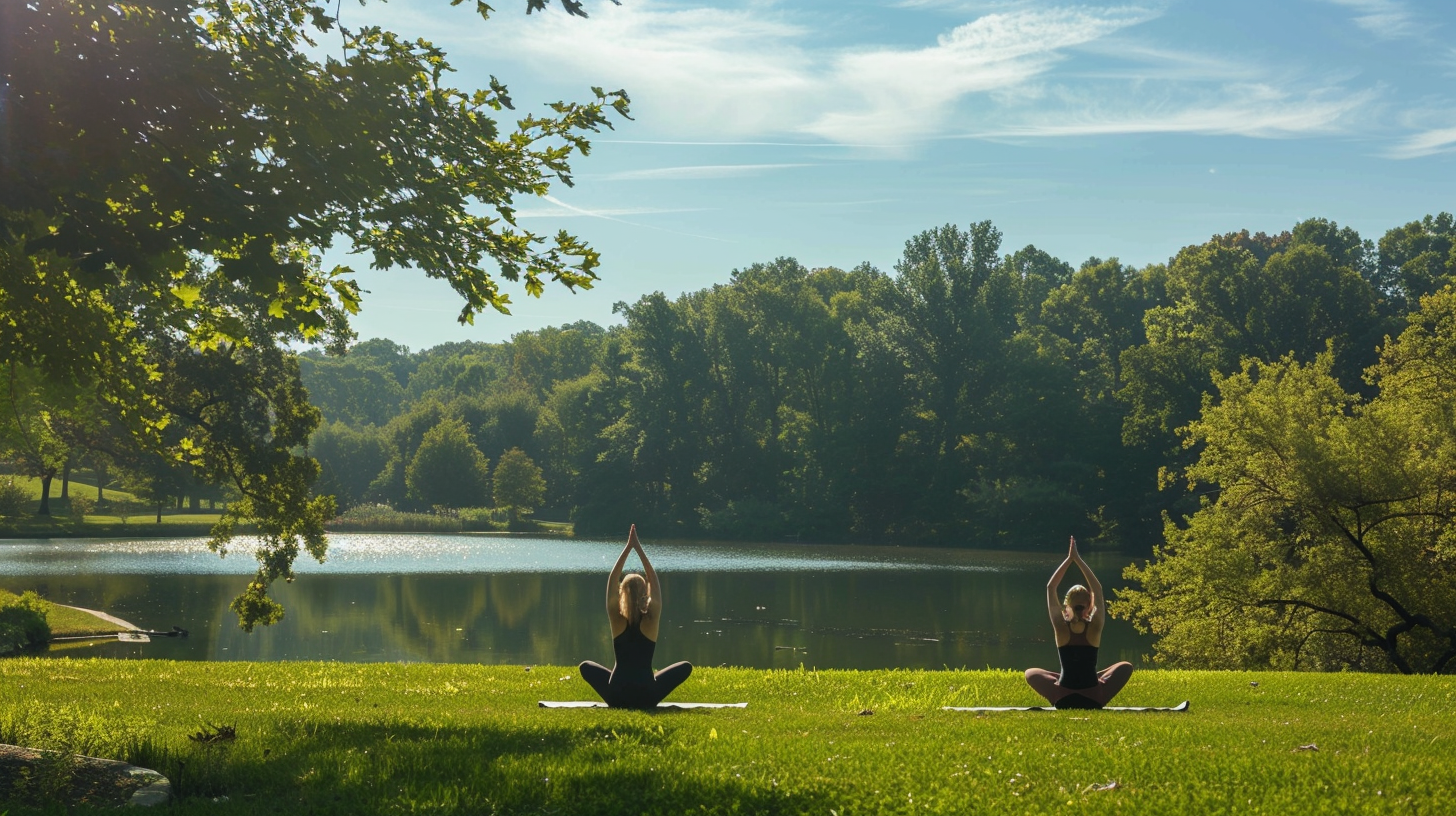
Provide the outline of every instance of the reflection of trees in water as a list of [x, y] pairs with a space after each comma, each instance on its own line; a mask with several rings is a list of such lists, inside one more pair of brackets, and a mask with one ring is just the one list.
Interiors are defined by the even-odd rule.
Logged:
[[497, 574], [490, 577], [490, 588], [492, 596], [492, 604], [497, 622], [506, 628], [515, 628], [528, 619], [541, 602], [543, 591], [542, 575], [501, 575]]
[[[238, 576], [79, 575], [5, 579], [0, 585], [14, 590], [36, 587], [56, 601], [103, 609], [147, 627], [185, 626], [194, 633], [188, 641], [144, 646], [135, 656], [225, 660], [314, 660], [572, 664], [586, 658], [611, 664], [612, 650], [603, 608], [605, 579], [601, 574], [489, 574], [342, 575], [312, 574], [280, 589], [279, 599], [289, 609], [282, 623], [247, 634], [238, 631], [226, 604], [236, 594]], [[770, 573], [664, 572], [666, 614], [657, 665], [685, 659], [706, 667], [722, 664], [768, 667], [904, 667], [1056, 665], [1043, 602], [1045, 573], [1034, 569], [997, 572], [874, 571]], [[1147, 650], [1146, 640], [1116, 621], [1104, 641], [1105, 662], [1136, 657]]]

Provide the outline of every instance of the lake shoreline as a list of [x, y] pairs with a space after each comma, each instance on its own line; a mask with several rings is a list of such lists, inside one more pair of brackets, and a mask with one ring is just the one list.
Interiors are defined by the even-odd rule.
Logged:
[[[50, 538], [185, 539], [210, 536], [213, 526], [211, 522], [190, 523], [172, 522], [159, 524], [152, 523], [132, 523], [68, 524], [51, 527], [0, 527], [0, 544], [8, 540], [25, 541]], [[565, 539], [574, 538], [573, 534], [547, 530], [539, 531], [487, 531], [463, 530], [446, 532], [439, 534], [458, 535]], [[367, 529], [350, 527], [346, 529], [325, 529], [329, 535], [361, 534], [410, 534], [418, 531], [383, 529]], [[239, 525], [233, 529], [237, 536], [246, 536], [256, 533], [256, 528], [250, 525]]]
[[[150, 630], [187, 629], [189, 639], [140, 647], [114, 644], [72, 652], [76, 655], [244, 661], [336, 660], [344, 662], [565, 663], [612, 658], [601, 604], [603, 580], [622, 548], [618, 541], [459, 533], [453, 534], [344, 534], [333, 536], [323, 563], [300, 557], [296, 582], [275, 582], [270, 594], [286, 609], [282, 620], [250, 635], [239, 632], [231, 604], [257, 571], [252, 539], [239, 539], [225, 558], [207, 548], [205, 538], [136, 540], [66, 539], [0, 542], [0, 589], [35, 589], [51, 601], [110, 612]], [[652, 541], [648, 545], [668, 599], [660, 657], [699, 664], [784, 668], [804, 663], [824, 669], [1055, 666], [1045, 606], [1045, 582], [1060, 553], [845, 545]], [[1152, 653], [1152, 642], [1125, 622], [1113, 620], [1104, 634], [1101, 654], [1107, 664]], [[1113, 581], [1130, 558], [1088, 554], [1098, 572]]]

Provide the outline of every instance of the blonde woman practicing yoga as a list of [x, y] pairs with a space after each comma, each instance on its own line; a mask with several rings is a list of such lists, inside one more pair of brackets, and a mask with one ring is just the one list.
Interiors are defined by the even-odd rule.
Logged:
[[[1096, 670], [1098, 650], [1106, 619], [1103, 603], [1103, 590], [1097, 578], [1080, 555], [1072, 537], [1067, 558], [1059, 566], [1047, 584], [1047, 610], [1054, 629], [1061, 670], [1060, 674], [1038, 668], [1026, 669], [1024, 678], [1034, 690], [1057, 708], [1103, 708], [1125, 686], [1133, 670], [1132, 663], [1119, 662], [1100, 672]], [[1076, 564], [1088, 586], [1078, 584], [1070, 588], [1059, 604], [1057, 591], [1071, 564]]]
[[[693, 667], [687, 662], [678, 662], [656, 673], [652, 669], [652, 660], [658, 635], [663, 605], [661, 589], [655, 572], [638, 539], [633, 525], [626, 545], [609, 575], [606, 596], [606, 610], [613, 641], [616, 665], [610, 670], [590, 660], [579, 665], [581, 675], [610, 707], [631, 708], [653, 708], [690, 676]], [[645, 576], [633, 572], [623, 576], [624, 563], [634, 549], [643, 564]]]

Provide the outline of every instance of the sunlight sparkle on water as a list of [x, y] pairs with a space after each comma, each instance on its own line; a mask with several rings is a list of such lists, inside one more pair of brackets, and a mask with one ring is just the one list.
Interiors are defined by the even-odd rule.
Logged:
[[[330, 536], [328, 557], [322, 565], [301, 554], [295, 565], [297, 573], [577, 573], [606, 572], [620, 551], [620, 542], [458, 534], [340, 534]], [[114, 574], [249, 574], [255, 570], [249, 538], [238, 538], [225, 559], [208, 550], [203, 538], [123, 540], [85, 539], [0, 542], [0, 568], [12, 575], [109, 573]], [[655, 565], [667, 570], [689, 572], [855, 571], [864, 569], [998, 571], [1003, 566], [986, 563], [986, 552], [960, 563], [955, 551], [900, 548], [782, 544], [744, 544], [666, 543], [648, 545]], [[999, 555], [1007, 567], [1018, 566], [1024, 557], [1010, 553]]]

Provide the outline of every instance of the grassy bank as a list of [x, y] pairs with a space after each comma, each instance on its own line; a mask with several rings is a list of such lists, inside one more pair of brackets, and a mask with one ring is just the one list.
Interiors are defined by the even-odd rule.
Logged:
[[132, 515], [124, 522], [118, 516], [89, 515], [83, 520], [67, 516], [32, 516], [17, 521], [8, 519], [0, 523], [0, 539], [68, 538], [77, 537], [133, 538], [201, 537], [209, 535], [220, 514], [216, 513], [178, 513], [169, 515], [164, 513], [162, 523], [156, 523], [154, 515]]
[[[588, 699], [591, 693], [570, 668], [455, 665], [180, 663], [20, 658], [0, 662], [0, 741], [124, 759], [163, 771], [178, 788], [178, 813], [521, 813], [525, 814], [750, 813], [1095, 813], [1450, 813], [1450, 712], [1456, 709], [1456, 677], [1145, 672], [1135, 675], [1121, 703], [1164, 704], [1191, 698], [1194, 710], [1183, 715], [1082, 712], [976, 715], [940, 711], [940, 706], [1033, 702], [1018, 674], [1010, 672], [835, 672], [698, 669], [675, 699], [751, 702], [748, 709], [655, 714], [537, 709], [537, 699]], [[188, 739], [208, 725], [236, 727], [236, 741], [208, 744]]]
[[85, 611], [51, 603], [29, 592], [22, 596], [0, 589], [0, 654], [7, 654], [19, 650], [41, 647], [51, 638], [114, 634], [125, 629]]
[[[158, 524], [154, 511], [129, 514], [124, 520], [121, 516], [93, 513], [80, 518], [63, 514], [0, 519], [0, 539], [68, 538], [76, 537], [134, 538], [207, 537], [222, 514], [215, 512], [194, 513], [185, 511], [165, 510]], [[493, 532], [560, 537], [573, 536], [572, 523], [528, 520], [518, 522], [515, 526], [483, 520], [462, 522], [460, 518], [438, 516], [426, 513], [411, 513], [392, 511], [359, 517], [345, 517], [333, 520], [326, 526], [330, 533], [434, 533]], [[240, 525], [236, 530], [244, 534], [253, 530], [249, 525]]]

